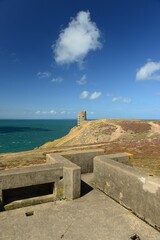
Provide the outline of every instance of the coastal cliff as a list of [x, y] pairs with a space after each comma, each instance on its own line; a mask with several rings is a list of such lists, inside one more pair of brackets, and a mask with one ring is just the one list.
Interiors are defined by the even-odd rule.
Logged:
[[81, 126], [75, 127], [65, 136], [52, 142], [46, 143], [39, 148], [41, 149], [65, 146], [73, 146], [91, 144], [103, 143], [119, 141], [128, 140], [133, 140], [152, 139], [156, 137], [160, 138], [160, 121], [156, 121], [134, 120], [113, 120], [104, 119], [100, 120], [97, 120], [87, 121]]

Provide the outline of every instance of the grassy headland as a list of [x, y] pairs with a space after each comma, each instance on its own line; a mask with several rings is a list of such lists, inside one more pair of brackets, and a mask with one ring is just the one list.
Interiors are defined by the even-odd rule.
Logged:
[[55, 141], [44, 144], [40, 148], [25, 152], [15, 153], [0, 154], [0, 169], [6, 169], [16, 167], [32, 165], [45, 163], [45, 157], [46, 153], [51, 152], [62, 152], [77, 148], [80, 149], [102, 148], [105, 150], [106, 154], [122, 152], [127, 152], [131, 153], [135, 156], [132, 161], [134, 167], [142, 169], [151, 175], [160, 175], [160, 121], [127, 120], [118, 120], [104, 119], [102, 120], [87, 121], [84, 125], [79, 127], [75, 127], [71, 130], [69, 134]]

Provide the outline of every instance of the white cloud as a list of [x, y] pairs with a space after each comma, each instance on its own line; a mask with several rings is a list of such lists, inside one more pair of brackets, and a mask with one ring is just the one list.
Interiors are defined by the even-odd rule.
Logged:
[[44, 111], [42, 111], [39, 110], [34, 113], [36, 114], [56, 114], [58, 113], [54, 110]]
[[58, 113], [54, 110], [51, 110], [47, 113], [51, 114], [55, 114]]
[[67, 27], [61, 31], [61, 32], [58, 39], [55, 44], [52, 45], [52, 48], [55, 55], [55, 59], [56, 63], [63, 65], [64, 64], [68, 64], [76, 62], [80, 64], [82, 63], [84, 59], [91, 50], [95, 50], [101, 47], [101, 44], [99, 40], [100, 36], [100, 32], [95, 23], [91, 21], [90, 16], [90, 12], [88, 11], [80, 11], [75, 18], [72, 18]]
[[99, 98], [102, 94], [101, 92], [96, 92], [96, 91], [90, 95], [90, 99], [94, 100], [95, 99]]
[[94, 112], [90, 112], [91, 115], [94, 115], [96, 113]]
[[63, 80], [63, 78], [59, 77], [55, 78], [54, 77], [51, 81], [51, 82], [56, 83], [61, 83]]
[[76, 84], [83, 85], [87, 83], [87, 79], [85, 73], [80, 79], [76, 81], [78, 83]]
[[70, 111], [66, 111], [64, 110], [59, 113], [63, 115], [66, 114], [68, 115], [72, 113]]
[[83, 91], [80, 95], [80, 99], [84, 99], [88, 98], [92, 100], [99, 98], [102, 94], [101, 92], [96, 92], [96, 91], [90, 94], [88, 91]]
[[140, 81], [141, 80], [160, 80], [160, 73], [158, 74], [157, 75], [157, 71], [160, 71], [160, 62], [155, 62], [151, 61], [149, 62], [148, 62], [137, 71], [136, 76], [136, 80]]
[[122, 97], [113, 97], [112, 100], [112, 102], [119, 102], [127, 104], [131, 103], [131, 99], [127, 99]]
[[37, 77], [41, 79], [42, 78], [48, 78], [52, 75], [51, 74], [50, 72], [38, 72], [37, 75]]
[[80, 99], [84, 99], [89, 97], [89, 92], [87, 91], [83, 91], [80, 95]]

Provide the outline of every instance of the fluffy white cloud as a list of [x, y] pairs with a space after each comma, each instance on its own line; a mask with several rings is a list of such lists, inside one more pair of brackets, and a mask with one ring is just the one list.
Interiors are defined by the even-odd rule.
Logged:
[[98, 98], [102, 95], [101, 92], [96, 92], [96, 91], [90, 95], [90, 99], [92, 99], [93, 100]]
[[157, 71], [160, 71], [160, 62], [155, 62], [151, 61], [149, 62], [148, 62], [137, 71], [136, 76], [136, 80], [140, 81], [141, 80], [160, 80], [160, 73], [158, 74], [157, 75]]
[[37, 75], [38, 78], [49, 78], [51, 75], [51, 73], [49, 72], [38, 72]]
[[128, 104], [131, 103], [131, 99], [127, 99], [122, 97], [113, 97], [112, 100], [112, 102], [119, 102]]
[[61, 83], [63, 80], [63, 78], [59, 77], [55, 78], [54, 77], [51, 81], [51, 82], [56, 83]]
[[76, 81], [78, 83], [76, 84], [83, 85], [87, 83], [87, 78], [85, 74], [80, 78], [80, 79]]
[[95, 50], [101, 47], [101, 44], [99, 40], [100, 36], [100, 32], [95, 23], [91, 21], [90, 16], [90, 12], [88, 11], [80, 11], [75, 18], [72, 18], [67, 27], [61, 31], [61, 32], [57, 41], [52, 46], [53, 51], [55, 55], [55, 61], [59, 64], [68, 64], [72, 63], [77, 62], [81, 64], [86, 56], [91, 50]]
[[83, 91], [80, 95], [80, 99], [84, 99], [89, 97], [89, 92], [87, 91]]

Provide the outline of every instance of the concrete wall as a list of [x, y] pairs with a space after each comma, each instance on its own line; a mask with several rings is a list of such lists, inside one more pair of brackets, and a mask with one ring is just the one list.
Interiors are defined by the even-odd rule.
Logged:
[[[32, 198], [33, 192], [37, 192], [37, 195], [41, 195], [43, 192], [41, 188], [45, 186], [46, 187], [50, 187], [46, 185], [50, 182], [53, 187], [53, 191], [50, 192], [54, 196], [49, 196], [52, 201], [56, 198], [60, 198], [63, 197], [69, 199], [74, 199], [80, 197], [81, 175], [81, 171], [80, 167], [71, 162], [62, 156], [55, 154], [49, 154], [46, 156], [47, 160], [47, 164], [39, 165], [40, 166], [24, 167], [19, 169], [5, 170], [0, 171], [0, 210], [3, 210], [4, 206], [4, 196], [9, 199], [10, 194], [16, 200], [18, 195], [25, 199], [21, 204], [17, 203], [17, 205], [23, 205], [25, 201], [26, 207], [30, 201], [32, 205], [33, 200], [26, 200], [25, 192], [28, 195], [27, 198]], [[42, 196], [43, 202], [49, 199]], [[41, 202], [40, 198], [37, 202]], [[10, 209], [14, 208], [10, 205]]]
[[118, 202], [132, 211], [137, 215], [155, 227], [160, 230], [160, 177], [152, 177], [138, 170], [124, 164], [117, 162], [113, 160], [107, 156], [98, 156], [94, 158], [94, 180], [97, 188], [98, 188], [114, 199]]
[[2, 185], [1, 188], [4, 189], [11, 189], [15, 188], [28, 186], [46, 183], [57, 182], [63, 174], [63, 172], [62, 168], [58, 167], [58, 165], [48, 164], [49, 165], [34, 166], [30, 167], [26, 167], [19, 169], [8, 170], [2, 171], [0, 173], [0, 180], [2, 181]]
[[[6, 202], [10, 202], [9, 206], [10, 207], [6, 206], [6, 209], [10, 209], [18, 207], [22, 204], [19, 204], [18, 200], [23, 199], [32, 198], [33, 192], [34, 191], [36, 192], [35, 196], [45, 195], [42, 188], [47, 187], [47, 184], [51, 184], [48, 186], [53, 186], [53, 187], [50, 191], [51, 196], [49, 197], [52, 201], [56, 198], [63, 197], [63, 187], [61, 183], [61, 179], [63, 176], [63, 169], [60, 165], [56, 163], [56, 164], [41, 165], [39, 166], [25, 167], [18, 169], [16, 169], [0, 171], [0, 210], [4, 210], [4, 204], [6, 204]], [[29, 201], [25, 201], [25, 205], [27, 206]], [[5, 200], [9, 198], [13, 200], [11, 201]], [[47, 197], [45, 200], [48, 201]], [[33, 201], [31, 201], [32, 205]]]
[[82, 151], [78, 151], [66, 154], [64, 154], [62, 155], [73, 163], [77, 165], [81, 168], [81, 173], [89, 173], [93, 172], [93, 160], [95, 156], [102, 155], [104, 154], [104, 150], [102, 149], [98, 149], [100, 150], [94, 150]]

